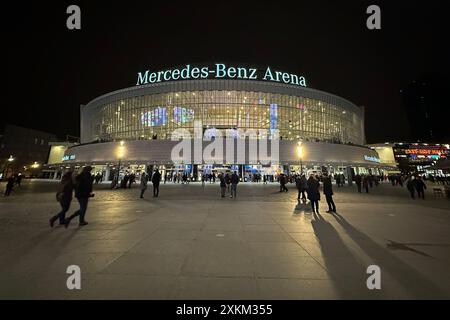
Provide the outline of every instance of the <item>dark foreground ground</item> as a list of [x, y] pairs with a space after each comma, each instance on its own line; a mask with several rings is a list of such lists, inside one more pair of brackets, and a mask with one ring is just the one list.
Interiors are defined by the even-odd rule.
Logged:
[[[162, 185], [159, 199], [152, 199], [150, 187], [144, 200], [138, 199], [139, 191], [136, 186], [130, 190], [109, 190], [107, 185], [95, 186], [96, 197], [90, 201], [87, 216], [88, 226], [81, 228], [74, 222], [67, 230], [62, 227], [49, 228], [47, 219], [59, 209], [55, 199], [56, 182], [28, 180], [8, 198], [0, 197], [0, 299], [361, 299], [450, 298], [450, 200], [433, 198], [430, 185], [425, 200], [411, 200], [405, 189], [384, 184], [370, 190], [371, 194], [357, 194], [354, 187], [334, 188], [338, 214], [326, 214], [326, 202], [322, 198], [320, 215], [312, 215], [297, 209], [296, 193], [292, 185], [288, 193], [279, 194], [277, 185], [239, 184], [237, 199], [218, 198], [218, 185]], [[366, 285], [368, 265], [378, 265], [381, 270], [381, 290], [368, 290]], [[67, 290], [68, 265], [78, 265], [81, 269], [81, 290]], [[71, 213], [79, 206], [73, 201]]]

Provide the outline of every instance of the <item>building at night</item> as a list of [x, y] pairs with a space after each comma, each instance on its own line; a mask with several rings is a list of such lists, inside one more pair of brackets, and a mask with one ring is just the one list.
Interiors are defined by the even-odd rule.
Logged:
[[36, 176], [40, 174], [40, 170], [43, 164], [47, 161], [49, 153], [49, 141], [53, 141], [56, 139], [55, 135], [48, 133], [36, 130], [8, 124], [5, 126], [3, 134], [0, 141], [0, 174], [4, 174], [6, 170], [16, 173], [21, 173], [27, 176]]
[[437, 143], [450, 140], [450, 130], [448, 130], [448, 125], [449, 111], [447, 99], [447, 94], [450, 89], [450, 83], [448, 76], [444, 76], [435, 74], [427, 74], [420, 77], [410, 83], [401, 90], [401, 94], [405, 107], [406, 114], [411, 127], [412, 140], [416, 141], [432, 143]]
[[[364, 146], [364, 110], [347, 100], [332, 94], [306, 87], [305, 79], [291, 74], [276, 72], [252, 77], [252, 69], [239, 68], [218, 69], [192, 68], [188, 65], [182, 70], [169, 70], [156, 73], [139, 73], [137, 85], [103, 95], [81, 106], [81, 144], [66, 149], [61, 166], [94, 164], [96, 170], [111, 178], [111, 170], [116, 170], [120, 160], [123, 169], [138, 172], [150, 166], [157, 166], [164, 171], [181, 170], [200, 177], [202, 173], [223, 169], [238, 170], [243, 178], [251, 172], [271, 174], [282, 171], [298, 171], [300, 163], [308, 171], [318, 171], [341, 172], [348, 176], [357, 172], [363, 173], [382, 168], [376, 151]], [[251, 129], [267, 133], [269, 140], [276, 139], [279, 143], [279, 165], [263, 165], [247, 158], [243, 161], [219, 159], [212, 162], [192, 160], [181, 164], [174, 163], [171, 159], [171, 151], [178, 141], [171, 141], [172, 132], [180, 128], [191, 134], [198, 123], [205, 138], [221, 136], [240, 138], [240, 132]], [[126, 151], [121, 160], [116, 153], [121, 141]], [[303, 152], [300, 160], [296, 149], [301, 139]], [[212, 79], [208, 73], [216, 72]], [[224, 77], [217, 77], [223, 71]]]
[[381, 144], [371, 144], [370, 147], [377, 151], [380, 157], [380, 162], [385, 165], [393, 166], [397, 166], [400, 171], [404, 173], [425, 173], [442, 175], [444, 172], [436, 172], [435, 165], [439, 160], [450, 159], [450, 148], [449, 144], [438, 144], [416, 143], [387, 143]]

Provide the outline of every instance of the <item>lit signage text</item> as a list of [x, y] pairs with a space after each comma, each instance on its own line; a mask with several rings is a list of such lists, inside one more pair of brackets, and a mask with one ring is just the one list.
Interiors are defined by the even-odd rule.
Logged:
[[440, 149], [406, 149], [405, 152], [407, 154], [426, 155], [440, 155], [443, 153], [445, 153], [445, 151]]
[[162, 71], [153, 72], [149, 70], [142, 72], [138, 72], [136, 86], [157, 83], [168, 81], [204, 79], [210, 78], [217, 79], [238, 79], [257, 80], [277, 82], [305, 87], [306, 87], [306, 81], [305, 77], [294, 74], [273, 70], [268, 66], [263, 73], [259, 72], [258, 69], [254, 68], [227, 66], [221, 63], [217, 63], [212, 68], [208, 66], [198, 67], [193, 67], [189, 64], [181, 69], [173, 69]]
[[76, 156], [74, 155], [66, 155], [62, 158], [62, 162], [63, 161], [75, 160]]
[[367, 161], [380, 163], [380, 159], [376, 157], [372, 156], [368, 156], [366, 155], [365, 154], [364, 159]]

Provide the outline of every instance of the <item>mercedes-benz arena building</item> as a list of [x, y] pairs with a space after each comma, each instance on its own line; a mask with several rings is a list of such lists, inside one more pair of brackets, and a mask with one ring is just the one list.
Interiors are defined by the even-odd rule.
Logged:
[[[111, 180], [117, 173], [119, 162], [121, 174], [126, 171], [138, 173], [156, 166], [166, 174], [183, 171], [200, 181], [202, 174], [228, 169], [239, 171], [242, 178], [247, 180], [255, 173], [274, 175], [278, 173], [298, 171], [301, 163], [303, 171], [309, 173], [327, 171], [331, 173], [343, 173], [348, 176], [357, 173], [378, 173], [381, 168], [377, 152], [364, 146], [364, 110], [349, 101], [335, 95], [309, 88], [291, 75], [273, 72], [268, 78], [266, 69], [265, 78], [251, 78], [249, 70], [247, 77], [227, 77], [211, 79], [209, 75], [173, 80], [158, 79], [158, 73], [139, 73], [137, 85], [103, 95], [81, 106], [81, 144], [66, 150], [63, 163], [65, 167], [91, 165], [95, 167], [94, 171], [103, 173], [105, 179]], [[253, 129], [270, 133], [277, 129], [279, 142], [279, 165], [270, 165], [251, 162], [248, 157], [239, 164], [215, 159], [213, 163], [192, 160], [181, 164], [172, 162], [171, 151], [178, 141], [171, 141], [171, 136], [175, 129], [185, 129], [193, 133], [195, 125], [200, 124], [206, 139], [217, 136], [218, 130], [226, 136], [235, 131]], [[297, 154], [297, 143], [302, 140], [302, 157]], [[120, 157], [117, 151], [121, 142], [125, 151]], [[209, 143], [204, 141], [203, 148]], [[165, 76], [160, 72], [159, 77]]]

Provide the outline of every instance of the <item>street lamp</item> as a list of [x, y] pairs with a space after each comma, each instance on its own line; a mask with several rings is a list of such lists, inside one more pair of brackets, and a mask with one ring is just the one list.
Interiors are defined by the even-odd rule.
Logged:
[[39, 163], [35, 162], [30, 166], [34, 169], [40, 168], [38, 167], [40, 166]]
[[11, 162], [15, 160], [15, 159], [11, 154], [7, 160], [7, 161], [11, 163]]
[[300, 175], [302, 175], [303, 171], [302, 164], [303, 152], [302, 141], [299, 141], [297, 144], [297, 154], [300, 160]]
[[118, 168], [116, 178], [118, 184], [119, 179], [121, 163], [121, 161], [125, 154], [125, 148], [124, 144], [125, 144], [123, 140], [122, 140], [117, 148], [116, 153], [117, 157], [119, 160]]

